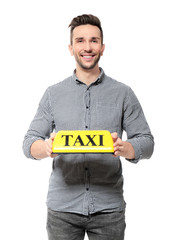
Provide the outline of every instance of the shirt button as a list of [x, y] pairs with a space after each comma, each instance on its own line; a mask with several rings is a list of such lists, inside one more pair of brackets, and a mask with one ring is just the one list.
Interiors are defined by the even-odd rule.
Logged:
[[86, 188], [87, 192], [89, 189], [90, 188]]
[[87, 109], [90, 107], [86, 106]]
[[88, 126], [84, 126], [87, 128], [88, 128]]

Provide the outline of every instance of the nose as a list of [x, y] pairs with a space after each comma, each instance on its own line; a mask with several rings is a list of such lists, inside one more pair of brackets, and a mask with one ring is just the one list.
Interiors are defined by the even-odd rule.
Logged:
[[86, 49], [83, 49], [87, 52], [91, 52], [92, 51], [91, 44], [89, 41], [86, 41], [85, 44], [84, 48]]

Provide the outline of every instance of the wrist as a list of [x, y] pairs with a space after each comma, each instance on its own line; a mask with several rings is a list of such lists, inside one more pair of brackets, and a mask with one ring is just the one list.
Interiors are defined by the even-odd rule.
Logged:
[[46, 142], [43, 140], [38, 140], [34, 142], [31, 146], [31, 151], [30, 149], [31, 154], [34, 158], [39, 160], [40, 159], [48, 157], [47, 153], [46, 152]]
[[125, 142], [127, 151], [126, 150], [126, 154], [125, 158], [130, 159], [128, 160], [135, 159], [135, 151], [131, 143], [129, 142]]

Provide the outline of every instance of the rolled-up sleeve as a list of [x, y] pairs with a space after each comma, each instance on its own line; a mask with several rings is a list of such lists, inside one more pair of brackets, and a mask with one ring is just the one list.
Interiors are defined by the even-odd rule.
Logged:
[[136, 96], [130, 87], [128, 90], [128, 94], [125, 100], [124, 108], [123, 127], [127, 134], [127, 141], [131, 143], [135, 151], [135, 159], [130, 160], [131, 162], [136, 163], [140, 160], [143, 159], [149, 159], [152, 155], [154, 148], [154, 139], [147, 122], [145, 117], [141, 106]]
[[51, 109], [50, 98], [49, 87], [44, 94], [40, 102], [35, 116], [31, 123], [29, 128], [24, 138], [23, 145], [23, 151], [26, 157], [34, 159], [31, 154], [30, 151], [31, 146], [33, 143], [34, 142], [41, 139], [44, 140], [50, 136], [50, 134], [53, 130], [53, 118]]

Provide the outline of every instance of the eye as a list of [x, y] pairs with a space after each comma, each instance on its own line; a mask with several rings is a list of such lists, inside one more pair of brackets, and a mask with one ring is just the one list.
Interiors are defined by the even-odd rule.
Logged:
[[77, 43], [81, 43], [85, 40], [82, 38], [77, 38], [76, 41]]

